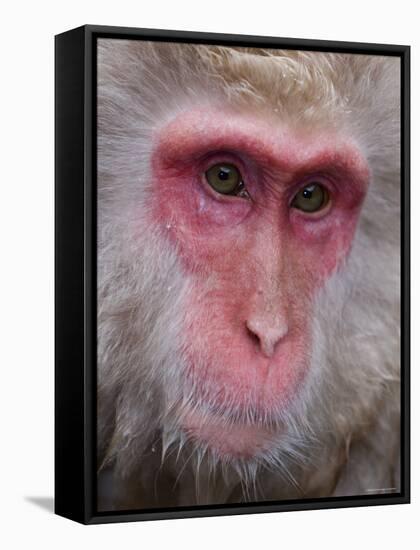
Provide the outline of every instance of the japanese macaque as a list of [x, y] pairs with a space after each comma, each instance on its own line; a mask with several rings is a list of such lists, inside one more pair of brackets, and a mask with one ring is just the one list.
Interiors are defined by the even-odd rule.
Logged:
[[98, 510], [120, 510], [399, 492], [400, 416], [400, 167], [400, 59], [393, 57], [102, 39], [98, 53]]

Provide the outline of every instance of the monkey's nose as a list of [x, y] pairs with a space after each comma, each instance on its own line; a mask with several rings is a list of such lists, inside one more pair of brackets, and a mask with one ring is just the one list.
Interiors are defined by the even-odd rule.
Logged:
[[252, 317], [246, 321], [246, 325], [251, 337], [256, 341], [261, 351], [266, 357], [270, 358], [274, 355], [277, 345], [281, 339], [285, 337], [288, 331], [288, 326], [286, 320], [280, 317], [262, 318]]

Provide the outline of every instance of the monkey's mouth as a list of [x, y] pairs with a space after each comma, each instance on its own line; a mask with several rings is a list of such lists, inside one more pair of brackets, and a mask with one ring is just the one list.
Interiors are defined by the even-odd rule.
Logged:
[[257, 424], [240, 422], [235, 423], [229, 421], [210, 412], [202, 413], [195, 410], [187, 412], [183, 418], [181, 427], [188, 437], [201, 444], [221, 458], [251, 459], [266, 451], [270, 447], [277, 432], [272, 429]]

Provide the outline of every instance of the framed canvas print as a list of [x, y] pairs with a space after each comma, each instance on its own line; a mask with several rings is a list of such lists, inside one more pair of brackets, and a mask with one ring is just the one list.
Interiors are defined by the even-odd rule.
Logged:
[[409, 46], [398, 46], [86, 26], [56, 36], [56, 513], [86, 523], [404, 503], [409, 502]]

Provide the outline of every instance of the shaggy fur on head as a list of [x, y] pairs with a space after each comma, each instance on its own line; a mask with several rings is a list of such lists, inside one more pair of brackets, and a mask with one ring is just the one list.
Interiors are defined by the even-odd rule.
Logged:
[[[99, 509], [117, 509], [321, 496], [365, 494], [375, 490], [399, 488], [400, 259], [399, 84], [399, 59], [390, 57], [200, 46], [108, 39], [99, 41], [98, 60], [98, 399]], [[299, 129], [335, 128], [351, 138], [365, 155], [371, 171], [371, 181], [350, 255], [317, 297], [310, 371], [295, 400], [266, 418], [255, 417], [253, 407], [238, 412], [230, 403], [200, 403], [192, 383], [185, 380], [183, 310], [191, 285], [179, 262], [176, 249], [167, 240], [163, 230], [150, 223], [150, 157], [154, 132], [190, 107], [224, 103], [241, 112], [268, 113], [272, 119]], [[227, 458], [191, 440], [179, 429], [185, 410], [216, 411], [228, 425], [239, 421], [278, 428], [287, 425], [287, 432], [251, 460]]]

